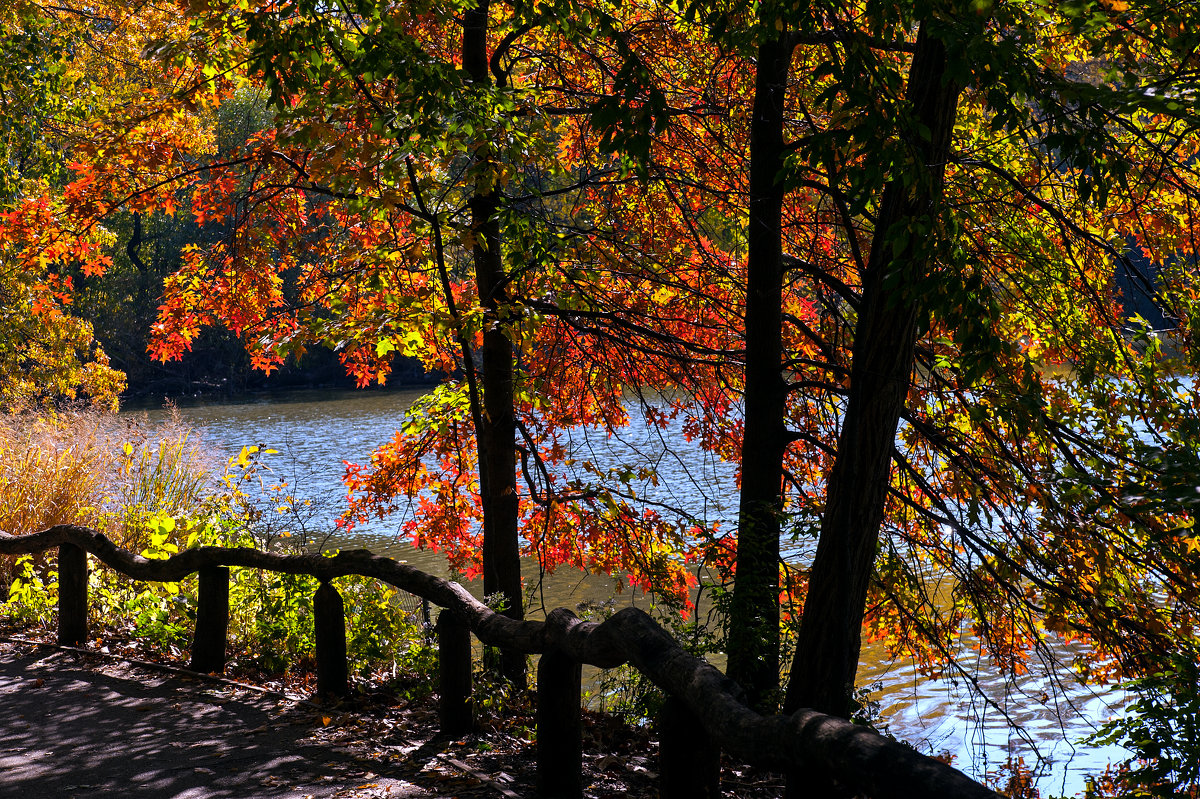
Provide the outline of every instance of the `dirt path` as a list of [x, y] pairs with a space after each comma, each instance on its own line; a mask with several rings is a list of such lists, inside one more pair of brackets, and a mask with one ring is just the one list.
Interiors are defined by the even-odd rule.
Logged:
[[0, 799], [82, 799], [86, 797], [134, 797], [138, 799], [299, 798], [325, 799], [501, 797], [497, 789], [457, 772], [439, 757], [444, 742], [434, 743], [432, 718], [421, 724], [402, 725], [398, 719], [414, 719], [413, 714], [356, 714], [202, 678], [182, 676], [87, 654], [28, 644], [0, 643]]

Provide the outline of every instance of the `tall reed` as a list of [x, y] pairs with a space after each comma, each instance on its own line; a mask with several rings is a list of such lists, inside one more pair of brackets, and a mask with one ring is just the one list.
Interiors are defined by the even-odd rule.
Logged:
[[121, 546], [132, 548], [143, 546], [147, 528], [146, 521], [155, 516], [187, 517], [201, 515], [212, 494], [215, 478], [194, 433], [174, 418], [164, 426], [152, 430], [136, 422], [127, 424], [121, 444], [109, 443], [113, 461], [108, 476], [104, 521], [113, 539]]
[[29, 414], [0, 417], [0, 529], [11, 534], [27, 534], [58, 524], [73, 523], [93, 526], [101, 519], [105, 482], [110, 462], [108, 444], [101, 432], [94, 414], [71, 414], [40, 416]]

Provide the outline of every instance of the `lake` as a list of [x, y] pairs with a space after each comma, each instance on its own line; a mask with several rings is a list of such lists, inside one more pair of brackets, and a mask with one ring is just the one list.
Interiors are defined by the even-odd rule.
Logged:
[[[1094, 692], [1076, 685], [1066, 673], [1036, 670], [1014, 681], [996, 674], [983, 659], [965, 663], [966, 671], [955, 679], [925, 679], [907, 663], [887, 660], [881, 648], [866, 646], [858, 677], [860, 686], [881, 685], [873, 694], [889, 732], [927, 752], [954, 754], [956, 766], [978, 775], [1019, 756], [1043, 775], [1038, 785], [1044, 795], [1072, 795], [1083, 790], [1085, 777], [1103, 770], [1107, 762], [1125, 757], [1119, 747], [1085, 748], [1077, 743], [1110, 716], [1123, 698], [1119, 691]], [[343, 461], [366, 463], [373, 448], [393, 436], [408, 406], [423, 390], [347, 392], [309, 391], [257, 396], [236, 401], [189, 404], [181, 400], [177, 412], [182, 422], [195, 429], [217, 465], [251, 445], [262, 445], [280, 451], [266, 460], [276, 478], [285, 479], [298, 498], [310, 500], [305, 516], [293, 520], [308, 543], [344, 548], [365, 547], [443, 577], [449, 573], [444, 557], [397, 540], [404, 515], [370, 523], [345, 536], [332, 524], [344, 502]], [[682, 507], [690, 514], [731, 528], [738, 504], [731, 465], [718, 462], [671, 431], [657, 431], [635, 424], [618, 438], [581, 431], [572, 442], [573, 451], [587, 450], [595, 460], [631, 456], [657, 466], [661, 484], [640, 486], [651, 499]], [[574, 609], [581, 603], [645, 604], [645, 598], [614, 591], [619, 580], [561, 568], [537, 586], [534, 613], [562, 606]], [[168, 420], [170, 411], [154, 408], [124, 410], [125, 416], [144, 416], [152, 426]], [[536, 563], [526, 563], [526, 582], [538, 580]]]

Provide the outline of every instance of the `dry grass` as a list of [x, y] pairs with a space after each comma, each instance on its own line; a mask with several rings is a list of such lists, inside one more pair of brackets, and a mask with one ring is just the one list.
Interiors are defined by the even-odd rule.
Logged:
[[207, 459], [195, 434], [174, 417], [167, 425], [153, 428], [134, 422], [127, 422], [118, 442], [108, 444], [113, 462], [106, 477], [107, 487], [104, 504], [106, 512], [103, 522], [115, 542], [122, 547], [140, 549], [143, 545], [147, 518], [161, 514], [176, 517], [197, 515], [211, 494], [215, 479]]
[[200, 513], [216, 481], [195, 435], [177, 421], [153, 427], [94, 410], [43, 415], [27, 413], [0, 415], [0, 530], [14, 535], [29, 534], [59, 524], [78, 524], [103, 531], [120, 546], [141, 549], [146, 533], [146, 520], [157, 515], [180, 517]]
[[96, 526], [102, 518], [104, 490], [111, 460], [109, 445], [98, 424], [97, 414], [72, 414], [49, 417], [28, 414], [0, 417], [0, 529], [11, 534], [28, 534], [58, 524], [71, 523]]

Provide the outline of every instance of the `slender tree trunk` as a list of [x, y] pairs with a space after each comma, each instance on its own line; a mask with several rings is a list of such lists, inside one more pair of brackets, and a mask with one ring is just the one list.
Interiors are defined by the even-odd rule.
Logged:
[[[500, 323], [500, 313], [507, 301], [498, 212], [500, 200], [496, 169], [486, 142], [476, 151], [476, 192], [470, 200], [474, 238], [473, 259], [479, 296], [488, 313], [481, 352], [483, 408], [477, 439], [483, 512], [483, 570], [485, 595], [501, 594], [504, 602], [503, 614], [516, 619], [523, 619], [523, 596], [520, 568], [518, 530], [518, 496], [516, 492], [516, 462], [513, 346]], [[463, 14], [463, 67], [474, 84], [482, 86], [491, 85], [487, 44], [489, 0], [482, 0]], [[523, 687], [525, 683], [525, 657], [518, 652], [505, 652], [501, 656], [501, 672], [507, 679]]]
[[730, 612], [728, 643], [728, 674], [747, 691], [749, 704], [765, 713], [773, 711], [778, 701], [779, 593], [779, 546], [784, 453], [788, 439], [785, 421], [786, 386], [782, 373], [782, 293], [783, 277], [781, 227], [783, 188], [778, 180], [783, 158], [784, 95], [794, 47], [782, 33], [779, 40], [764, 42], [759, 49], [750, 136], [749, 216], [746, 315], [746, 354], [741, 488], [735, 585]]
[[[906, 95], [915, 119], [930, 131], [929, 139], [913, 134], [913, 163], [907, 174], [895, 176], [885, 187], [863, 285], [863, 298], [855, 331], [850, 396], [827, 491], [827, 499], [785, 703], [787, 713], [806, 707], [842, 717], [849, 715], [860, 651], [860, 635], [866, 595], [884, 515], [896, 431], [911, 382], [916, 344], [927, 309], [912, 285], [927, 270], [932, 242], [939, 237], [944, 174], [960, 88], [945, 78], [947, 59], [943, 42], [928, 35], [924, 23], [918, 34]], [[916, 223], [921, 229], [898, 254], [893, 252], [891, 228]]]

